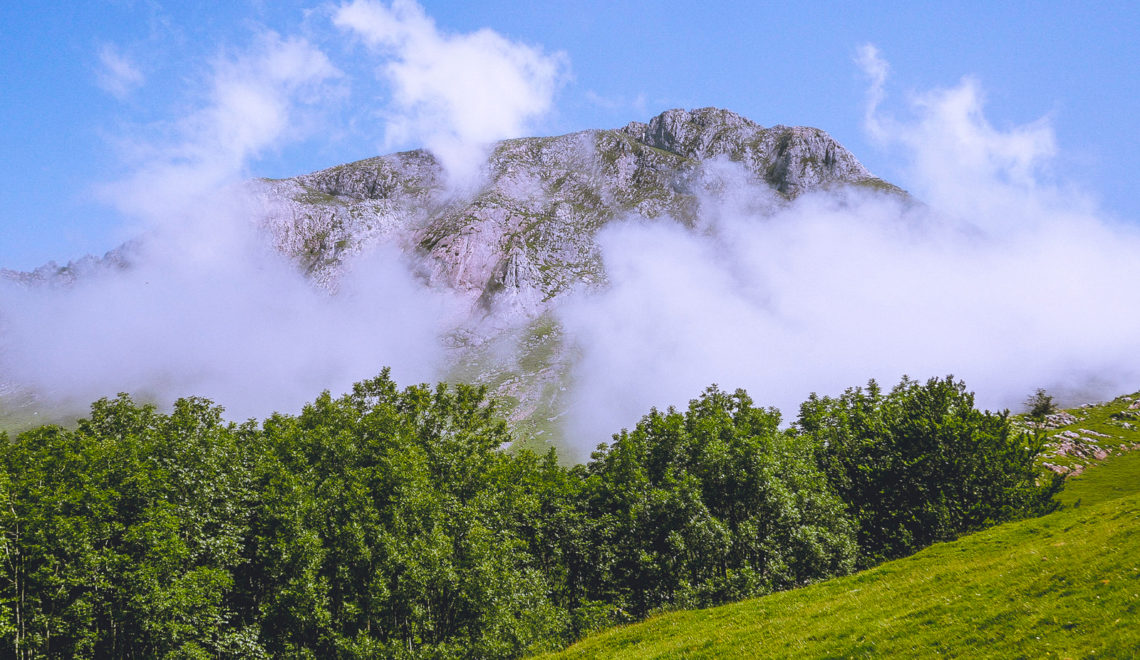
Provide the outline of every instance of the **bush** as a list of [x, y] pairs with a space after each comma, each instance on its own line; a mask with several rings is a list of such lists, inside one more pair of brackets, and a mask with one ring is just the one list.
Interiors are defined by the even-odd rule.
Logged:
[[1028, 398], [1025, 402], [1027, 416], [1031, 419], [1038, 422], [1043, 422], [1048, 415], [1055, 413], [1058, 409], [1052, 396], [1047, 394], [1045, 389], [1039, 387], [1033, 395]]

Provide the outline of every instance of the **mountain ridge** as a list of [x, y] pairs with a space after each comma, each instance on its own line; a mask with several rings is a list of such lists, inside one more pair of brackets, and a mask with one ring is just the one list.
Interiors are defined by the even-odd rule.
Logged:
[[482, 181], [464, 196], [449, 193], [439, 161], [423, 149], [380, 156], [282, 180], [261, 180], [259, 193], [268, 204], [264, 223], [279, 250], [297, 260], [318, 283], [334, 287], [343, 260], [402, 229], [411, 233], [396, 239], [401, 249], [424, 256], [425, 275], [431, 282], [455, 289], [485, 312], [504, 305], [530, 318], [549, 308], [547, 303], [582, 280], [589, 284], [605, 280], [592, 239], [600, 227], [619, 217], [636, 216], [652, 219], [667, 215], [690, 226], [695, 222], [701, 195], [715, 194], [716, 182], [706, 163], [722, 160], [740, 165], [752, 184], [765, 184], [775, 193], [774, 202], [791, 200], [803, 193], [839, 185], [855, 185], [902, 192], [868, 172], [850, 152], [819, 128], [775, 126], [768, 129], [728, 110], [705, 108], [662, 112], [647, 123], [633, 122], [617, 130], [592, 129], [553, 137], [511, 139], [496, 143], [489, 154]]
[[[423, 149], [387, 154], [283, 179], [255, 179], [242, 185], [255, 202], [255, 223], [273, 248], [293, 261], [315, 285], [335, 294], [350, 260], [381, 245], [395, 247], [424, 282], [455, 294], [466, 317], [445, 339], [451, 353], [446, 378], [486, 385], [506, 406], [507, 415], [524, 441], [558, 436], [557, 419], [566, 409], [565, 393], [575, 357], [553, 310], [571, 292], [604, 287], [608, 279], [597, 240], [598, 232], [613, 222], [635, 217], [654, 222], [667, 218], [694, 229], [708, 210], [730, 194], [741, 196], [751, 212], [773, 213], [807, 192], [853, 187], [906, 197], [902, 190], [872, 175], [848, 150], [819, 128], [778, 126], [766, 127], [727, 109], [666, 110], [645, 122], [634, 121], [618, 129], [590, 129], [556, 136], [507, 139], [490, 145], [479, 179], [455, 184], [434, 155]], [[61, 267], [50, 264], [31, 273], [0, 272], [0, 277], [27, 285], [66, 284], [98, 269], [129, 268], [138, 243]]]

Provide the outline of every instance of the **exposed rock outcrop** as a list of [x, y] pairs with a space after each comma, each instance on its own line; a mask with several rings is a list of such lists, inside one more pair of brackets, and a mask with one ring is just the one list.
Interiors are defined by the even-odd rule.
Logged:
[[374, 241], [387, 240], [422, 256], [425, 276], [466, 296], [477, 313], [494, 312], [516, 318], [536, 318], [562, 293], [579, 284], [597, 284], [606, 280], [594, 238], [600, 227], [617, 218], [634, 215], [649, 218], [668, 216], [689, 224], [696, 219], [702, 199], [715, 195], [716, 178], [705, 175], [709, 162], [735, 162], [751, 183], [774, 192], [777, 199], [789, 200], [808, 191], [851, 184], [902, 192], [874, 177], [847, 150], [818, 128], [776, 126], [768, 129], [727, 110], [708, 108], [691, 111], [670, 109], [646, 123], [634, 122], [618, 130], [591, 130], [556, 137], [507, 140], [495, 145], [486, 164], [484, 181], [470, 190], [449, 191], [439, 164], [428, 152], [416, 151], [379, 157], [285, 180], [260, 182], [259, 190], [267, 202], [266, 225], [280, 250], [295, 257], [317, 281], [334, 288], [340, 264]]

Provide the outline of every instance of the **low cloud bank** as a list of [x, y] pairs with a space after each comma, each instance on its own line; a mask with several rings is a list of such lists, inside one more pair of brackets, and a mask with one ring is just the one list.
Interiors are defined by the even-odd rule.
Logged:
[[873, 79], [867, 128], [908, 157], [912, 190], [928, 205], [862, 191], [806, 195], [773, 214], [749, 211], [749, 201], [769, 198], [767, 187], [740, 188], [729, 199], [703, 200], [701, 225], [693, 230], [672, 222], [631, 220], [604, 229], [599, 239], [611, 286], [601, 292], [580, 296], [561, 310], [561, 318], [582, 356], [573, 373], [574, 393], [566, 430], [581, 452], [634, 422], [652, 406], [682, 405], [712, 382], [727, 388], [745, 387], [760, 404], [778, 406], [789, 421], [810, 392], [833, 395], [873, 377], [889, 387], [904, 374], [923, 379], [952, 373], [977, 392], [982, 407], [1015, 409], [1038, 386], [1074, 400], [1114, 395], [1140, 387], [1140, 309], [1129, 303], [1129, 292], [1140, 278], [1140, 230], [1104, 217], [1084, 197], [1047, 180], [1054, 135], [1045, 120], [1002, 132], [985, 121], [979, 85], [973, 80], [916, 97], [907, 120], [882, 115], [885, 64], [872, 48], [861, 55]]
[[131, 267], [86, 274], [73, 286], [26, 289], [10, 284], [0, 286], [0, 369], [4, 381], [30, 388], [45, 404], [79, 409], [95, 398], [127, 390], [165, 403], [179, 396], [206, 395], [227, 406], [232, 417], [263, 416], [275, 410], [293, 410], [324, 388], [341, 390], [389, 365], [400, 382], [426, 381], [441, 377], [442, 349], [438, 338], [451, 322], [453, 309], [446, 293], [431, 290], [412, 277], [402, 254], [380, 246], [351, 264], [336, 297], [316, 288], [282, 255], [273, 252], [252, 221], [262, 210], [241, 185], [248, 162], [261, 152], [289, 142], [317, 100], [336, 93], [340, 73], [320, 50], [306, 41], [265, 32], [250, 49], [216, 60], [203, 91], [204, 105], [164, 128], [163, 137], [134, 143], [132, 176], [103, 188], [104, 196], [134, 222], [143, 239], [129, 256]]

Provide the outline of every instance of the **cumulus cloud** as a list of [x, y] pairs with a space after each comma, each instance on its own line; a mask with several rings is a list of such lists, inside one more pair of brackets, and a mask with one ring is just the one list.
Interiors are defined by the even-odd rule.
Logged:
[[304, 110], [335, 91], [329, 85], [340, 74], [322, 51], [302, 38], [284, 38], [273, 32], [263, 32], [249, 50], [216, 59], [204, 84], [203, 103], [194, 111], [170, 123], [161, 135], [131, 144], [127, 154], [133, 168], [133, 175], [102, 188], [102, 197], [129, 217], [140, 218], [152, 224], [172, 225], [182, 212], [193, 211], [220, 187], [246, 174], [247, 163], [267, 150], [303, 136], [295, 134], [296, 126], [304, 126]]
[[318, 289], [259, 234], [253, 221], [263, 210], [242, 184], [250, 158], [295, 139], [293, 128], [311, 101], [325, 97], [338, 74], [322, 51], [306, 41], [265, 32], [251, 49], [216, 59], [204, 84], [201, 106], [173, 124], [160, 140], [136, 148], [133, 175], [103, 190], [108, 199], [140, 223], [143, 238], [130, 254], [131, 268], [89, 272], [72, 286], [31, 288], [0, 286], [0, 372], [50, 405], [81, 406], [97, 397], [127, 390], [163, 402], [185, 395], [206, 395], [220, 402], [237, 418], [294, 409], [323, 389], [341, 390], [389, 365], [400, 382], [434, 380], [443, 355], [439, 337], [450, 317], [449, 299], [415, 279], [397, 249], [380, 246], [350, 263], [336, 297]]
[[1049, 117], [1004, 130], [994, 128], [984, 114], [984, 93], [978, 79], [966, 75], [957, 86], [914, 94], [910, 100], [910, 117], [899, 119], [883, 111], [886, 81], [890, 68], [875, 46], [868, 44], [861, 47], [856, 61], [869, 79], [864, 125], [868, 133], [885, 147], [900, 147], [908, 166], [906, 185], [927, 203], [963, 218], [973, 216], [986, 217], [990, 230], [997, 230], [1000, 215], [1021, 223], [1050, 216], [1044, 208], [1040, 214], [1029, 211], [1025, 205], [1047, 205], [1054, 213], [1064, 207], [1080, 207], [1080, 191], [1052, 184], [1050, 166], [1058, 151]]
[[113, 44], [105, 44], [100, 47], [98, 55], [100, 67], [96, 73], [96, 81], [100, 88], [117, 98], [121, 100], [126, 98], [137, 88], [144, 84], [146, 78], [131, 59], [122, 53]]
[[511, 41], [489, 29], [463, 34], [443, 33], [417, 3], [411, 0], [396, 0], [389, 5], [375, 0], [355, 0], [339, 7], [334, 17], [334, 24], [358, 37], [383, 60], [378, 72], [391, 86], [391, 99], [384, 111], [388, 145], [419, 141], [437, 155], [455, 180], [464, 183], [476, 175], [491, 141], [523, 135], [532, 122], [551, 110], [554, 94], [567, 74], [567, 57], [561, 53], [546, 54], [539, 48]]
[[[1035, 387], [1045, 387], [1073, 401], [1117, 394], [1140, 387], [1140, 312], [1125, 302], [1126, 289], [1140, 278], [1140, 231], [1103, 218], [1087, 200], [1045, 177], [1056, 147], [1047, 121], [998, 131], [985, 118], [979, 84], [968, 77], [955, 87], [914, 96], [906, 121], [881, 114], [883, 78], [873, 78], [869, 128], [885, 127], [885, 136], [907, 153], [912, 181], [924, 204], [873, 193], [809, 194], [773, 212], [751, 210], [740, 198], [702, 200], [702, 221], [696, 230], [671, 222], [632, 220], [605, 229], [599, 238], [611, 285], [602, 292], [580, 296], [559, 313], [580, 354], [567, 433], [583, 452], [619, 428], [630, 426], [652, 406], [680, 405], [714, 382], [728, 388], [745, 387], [761, 405], [776, 405], [791, 419], [810, 391], [833, 395], [873, 377], [889, 386], [905, 374], [922, 379], [954, 373], [978, 393], [981, 406], [1015, 409]], [[759, 187], [750, 196], [762, 201], [769, 192]], [[885, 76], [886, 66], [880, 59], [873, 69]]]

